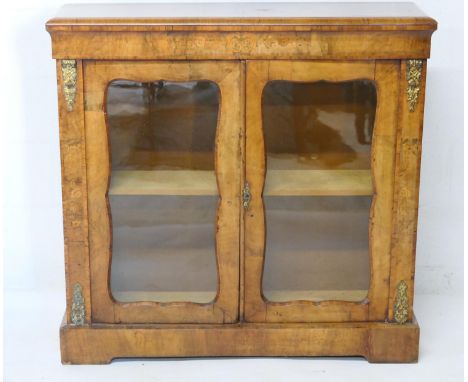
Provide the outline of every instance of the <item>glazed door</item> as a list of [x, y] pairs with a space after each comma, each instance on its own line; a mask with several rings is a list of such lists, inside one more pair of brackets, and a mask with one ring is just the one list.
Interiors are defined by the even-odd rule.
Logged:
[[332, 322], [385, 320], [387, 310], [392, 218], [392, 203], [399, 75], [399, 61], [330, 62], [268, 61], [251, 61], [247, 63], [246, 86], [246, 179], [251, 199], [244, 213], [245, 235], [245, 318], [251, 322]]
[[240, 64], [235, 62], [88, 62], [84, 65], [85, 112], [91, 276], [92, 322], [121, 323], [219, 323], [234, 322], [238, 319], [239, 283], [240, 151], [239, 133], [242, 121]]

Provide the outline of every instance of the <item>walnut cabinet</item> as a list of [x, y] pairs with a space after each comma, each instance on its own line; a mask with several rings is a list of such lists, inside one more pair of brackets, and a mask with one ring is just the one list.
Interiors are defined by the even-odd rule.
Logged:
[[410, 3], [224, 4], [69, 5], [47, 24], [57, 65], [67, 294], [67, 308], [60, 332], [62, 363], [106, 363], [118, 357], [261, 356], [363, 356], [372, 362], [415, 362], [418, 356], [419, 328], [412, 310], [420, 159], [426, 71], [431, 35], [437, 24]]

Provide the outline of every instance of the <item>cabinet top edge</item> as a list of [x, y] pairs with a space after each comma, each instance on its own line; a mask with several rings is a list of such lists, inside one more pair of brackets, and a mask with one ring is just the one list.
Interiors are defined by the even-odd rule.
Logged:
[[205, 27], [214, 27], [218, 30], [248, 27], [265, 28], [269, 30], [275, 27], [294, 30], [298, 27], [320, 30], [437, 30], [437, 21], [425, 15], [414, 3], [356, 3], [167, 3], [103, 4], [70, 4], [62, 7], [56, 17], [49, 20], [46, 25], [47, 31], [144, 31], [162, 27], [166, 30], [181, 28], [196, 30]]

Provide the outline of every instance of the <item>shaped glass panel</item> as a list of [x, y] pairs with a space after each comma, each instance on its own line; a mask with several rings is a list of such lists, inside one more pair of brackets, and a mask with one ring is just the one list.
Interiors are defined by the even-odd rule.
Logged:
[[146, 83], [124, 80], [115, 80], [109, 84], [106, 101], [106, 119], [110, 143], [111, 175], [108, 195], [112, 226], [112, 262], [110, 274], [111, 291], [115, 299], [122, 302], [143, 301], [171, 302], [184, 301], [207, 303], [215, 299], [217, 292], [217, 270], [215, 248], [215, 231], [216, 213], [219, 199], [214, 166], [214, 148], [219, 109], [220, 95], [218, 86], [210, 81], [173, 82], [167, 81], [158, 81]]
[[326, 82], [302, 83], [283, 81], [271, 81], [265, 87], [262, 100], [263, 125], [267, 159], [267, 170], [263, 195], [266, 215], [266, 249], [263, 280], [263, 294], [268, 300], [278, 302], [297, 300], [321, 301], [328, 300], [361, 301], [367, 296], [370, 278], [369, 261], [369, 216], [373, 192], [371, 169], [371, 146], [377, 98], [373, 82], [364, 80], [336, 83]]

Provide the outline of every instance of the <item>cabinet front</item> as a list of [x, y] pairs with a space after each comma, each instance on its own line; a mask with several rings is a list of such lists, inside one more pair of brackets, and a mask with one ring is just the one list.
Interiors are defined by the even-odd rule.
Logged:
[[99, 62], [87, 61], [84, 66], [85, 112], [90, 253], [92, 287], [92, 318], [94, 322], [120, 323], [218, 323], [235, 322], [238, 318], [239, 283], [240, 149], [239, 134], [241, 127], [241, 64], [234, 62]]
[[252, 61], [247, 63], [246, 90], [246, 183], [250, 196], [244, 212], [245, 236], [245, 319], [251, 322], [327, 322], [385, 320], [387, 311], [392, 219], [394, 162], [399, 84], [399, 61], [329, 62], [269, 61]]

